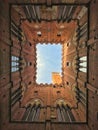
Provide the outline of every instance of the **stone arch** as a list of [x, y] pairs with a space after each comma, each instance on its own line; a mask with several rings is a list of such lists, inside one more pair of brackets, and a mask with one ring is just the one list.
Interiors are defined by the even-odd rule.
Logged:
[[32, 105], [36, 104], [40, 104], [42, 107], [44, 104], [42, 100], [43, 99], [37, 98], [32, 98], [32, 100], [31, 98], [25, 106], [27, 107], [30, 103]]
[[57, 99], [55, 103], [56, 103], [56, 106], [57, 118], [58, 121], [69, 122], [74, 122], [75, 120], [75, 118], [72, 112], [71, 105], [70, 103], [65, 100], [61, 98], [62, 99]]
[[57, 105], [58, 104], [62, 104], [67, 105], [68, 104], [71, 108], [71, 106], [70, 102], [67, 101], [63, 98], [58, 98], [54, 103], [55, 108]]

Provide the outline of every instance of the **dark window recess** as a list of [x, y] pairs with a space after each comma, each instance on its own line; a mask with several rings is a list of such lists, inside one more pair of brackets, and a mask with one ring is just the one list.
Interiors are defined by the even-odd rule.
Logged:
[[32, 62], [30, 62], [30, 67], [32, 64]]
[[66, 66], [70, 66], [70, 62], [66, 62]]
[[67, 47], [70, 46], [70, 42], [68, 42], [67, 45]]
[[32, 45], [29, 41], [29, 45], [32, 46]]
[[38, 91], [34, 91], [34, 96], [37, 96], [38, 95]]
[[32, 64], [32, 62], [28, 62], [28, 66], [31, 66]]
[[36, 79], [36, 76], [32, 77], [35, 79]]
[[56, 88], [55, 84], [54, 86], [53, 84], [53, 88]]
[[41, 37], [41, 34], [38, 34], [39, 37]]
[[59, 33], [56, 35], [59, 37], [62, 35]]
[[32, 83], [31, 80], [28, 84], [30, 85]]
[[58, 91], [57, 90], [57, 94], [60, 94], [62, 92]]
[[38, 93], [38, 91], [34, 91], [34, 93]]
[[36, 67], [36, 64], [34, 64], [34, 67]]
[[69, 82], [67, 80], [66, 84], [69, 85]]
[[40, 38], [42, 34], [40, 31], [39, 32], [38, 30], [37, 34]]

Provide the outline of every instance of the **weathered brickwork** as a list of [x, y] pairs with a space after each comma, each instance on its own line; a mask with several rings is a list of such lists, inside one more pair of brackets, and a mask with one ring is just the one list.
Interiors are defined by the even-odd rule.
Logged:
[[[41, 23], [44, 28], [53, 26], [52, 32], [50, 37], [50, 32], [48, 32], [48, 38], [46, 43], [51, 42], [57, 42], [55, 43], [61, 42], [63, 47], [62, 52], [62, 84], [58, 85], [53, 84], [47, 85], [49, 84], [39, 84], [41, 85], [36, 84], [36, 42], [44, 42], [46, 37], [38, 37], [31, 29], [32, 25], [27, 21], [21, 21], [21, 10], [20, 13], [13, 6], [10, 13], [10, 3], [26, 3], [35, 2], [37, 1], [17, 0], [1, 0], [0, 5], [0, 29], [1, 27], [0, 34], [0, 66], [0, 129], [3, 130], [34, 130], [32, 129], [39, 130], [66, 130], [84, 130], [98, 130], [98, 87], [97, 83], [98, 75], [98, 43], [97, 45], [98, 39], [98, 12], [97, 14], [98, 8], [98, 0], [93, 0], [89, 3], [90, 0], [81, 1], [83, 0], [75, 1], [78, 3], [88, 3], [89, 9], [89, 16], [87, 11], [84, 16], [79, 18], [78, 21], [74, 18], [77, 18], [82, 8], [83, 7], [79, 6], [73, 16], [73, 21], [68, 25], [66, 24], [64, 25], [69, 28], [62, 34], [61, 38], [53, 34], [57, 33], [56, 23], [50, 23], [46, 24], [43, 22]], [[57, 106], [61, 106], [59, 100], [68, 105], [72, 108], [71, 111], [74, 116], [76, 121], [83, 122], [88, 122], [83, 124], [76, 124], [72, 123], [58, 122]], [[34, 102], [39, 104], [36, 105], [41, 105], [40, 115], [38, 120], [34, 122], [30, 123], [31, 122], [25, 122], [22, 120], [25, 112], [26, 112], [26, 107], [31, 103], [33, 104]], [[76, 100], [76, 95], [80, 90], [85, 95], [87, 95], [86, 99], [87, 105], [85, 108], [78, 100], [78, 96]], [[14, 62], [19, 62], [19, 67], [17, 63], [19, 71], [12, 72], [11, 62], [12, 56], [18, 58], [16, 57], [20, 58]], [[81, 58], [83, 57], [87, 57], [86, 61], [87, 63], [87, 73], [78, 70], [82, 67], [81, 66], [80, 62], [84, 62]], [[11, 33], [11, 27], [15, 25], [20, 31], [21, 37], [16, 37], [15, 34]], [[85, 35], [81, 35], [81, 28], [85, 23], [84, 32]], [[60, 1], [55, 0], [52, 2], [60, 4]], [[47, 5], [51, 5], [51, 1], [47, 0]], [[44, 3], [46, 0], [38, 1], [38, 3]], [[11, 26], [11, 18], [14, 22]], [[44, 30], [43, 32], [44, 36], [46, 33]], [[66, 31], [66, 39], [65, 37], [65, 33]], [[76, 0], [70, 2], [72, 3]]]

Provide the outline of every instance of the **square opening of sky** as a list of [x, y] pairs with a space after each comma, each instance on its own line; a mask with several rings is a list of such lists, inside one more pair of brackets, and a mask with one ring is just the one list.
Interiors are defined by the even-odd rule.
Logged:
[[52, 82], [52, 73], [55, 72], [59, 73], [61, 76], [62, 70], [62, 45], [60, 44], [42, 44], [38, 43], [36, 46], [37, 50], [37, 70], [36, 81], [39, 85], [40, 83], [45, 84], [51, 84]]

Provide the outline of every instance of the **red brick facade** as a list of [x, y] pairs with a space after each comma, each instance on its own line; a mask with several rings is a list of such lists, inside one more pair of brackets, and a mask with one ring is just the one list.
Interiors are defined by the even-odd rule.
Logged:
[[[89, 14], [87, 11], [82, 18], [80, 17], [78, 21], [75, 18], [77, 18], [82, 8], [81, 6], [78, 6], [76, 11], [72, 17], [76, 20], [68, 24], [63, 25], [69, 28], [66, 33], [66, 39], [65, 36], [65, 31], [62, 35], [61, 38], [51, 35], [57, 32], [56, 27], [56, 22], [46, 24], [42, 22], [43, 29], [48, 26], [53, 27], [52, 34], [48, 33], [48, 37], [47, 42], [53, 42], [52, 40], [54, 37], [56, 43], [61, 42], [63, 47], [62, 52], [62, 84], [58, 85], [53, 84], [47, 85], [49, 84], [39, 84], [41, 85], [36, 84], [36, 42], [40, 41], [43, 43], [46, 37], [42, 37], [38, 38], [38, 36], [32, 31], [33, 23], [29, 24], [28, 20], [24, 21], [21, 20], [21, 9], [20, 14], [14, 6], [10, 8], [11, 7], [10, 3], [28, 3], [32, 1], [26, 1], [19, 0], [15, 1], [9, 0], [3, 1], [1, 0], [0, 5], [0, 18], [1, 26], [0, 35], [1, 33], [0, 40], [0, 100], [0, 126], [1, 130], [34, 130], [32, 129], [39, 130], [83, 130], [81, 129], [88, 130], [98, 130], [98, 88], [97, 83], [98, 73], [97, 68], [98, 70], [98, 59], [97, 61], [98, 53], [97, 51], [98, 47], [97, 43], [98, 41], [97, 31], [98, 25], [98, 12], [97, 14], [98, 1], [92, 0], [89, 4], [89, 0], [85, 0], [84, 2], [80, 0], [75, 2], [81, 5], [82, 4], [88, 3], [87, 6], [89, 9]], [[72, 122], [67, 123], [63, 121], [58, 122], [58, 115], [57, 110], [64, 105], [66, 106], [66, 104], [71, 108], [70, 110], [74, 117], [76, 122]], [[26, 121], [25, 123], [22, 119], [29, 105], [40, 108], [40, 114], [38, 120], [33, 122]], [[15, 72], [11, 72], [12, 68], [11, 67], [11, 61], [12, 56], [19, 58], [19, 70]], [[12, 19], [15, 23], [15, 26], [19, 28], [21, 37], [16, 39], [16, 36], [11, 33], [11, 27], [14, 26], [14, 22], [11, 26], [11, 21]], [[83, 57], [87, 57], [87, 74], [78, 70], [82, 68], [81, 65], [84, 61], [80, 59]], [[86, 101], [87, 106], [84, 107], [79, 98], [77, 93], [80, 91], [87, 96]], [[82, 25], [86, 23], [87, 21], [87, 30], [84, 37], [78, 37], [78, 32], [81, 33]], [[62, 4], [60, 2], [55, 0], [54, 3]], [[48, 0], [47, 5], [51, 4], [50, 0]], [[44, 0], [42, 0], [41, 3], [44, 3]], [[47, 32], [43, 31], [44, 35]], [[11, 14], [9, 13], [11, 8]], [[75, 123], [79, 121], [81, 123]], [[18, 61], [14, 61], [17, 63]]]

